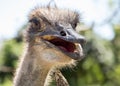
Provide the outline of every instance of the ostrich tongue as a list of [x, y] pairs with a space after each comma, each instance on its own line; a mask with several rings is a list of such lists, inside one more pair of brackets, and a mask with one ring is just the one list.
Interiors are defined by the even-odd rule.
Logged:
[[58, 37], [46, 35], [46, 36], [41, 37], [45, 40], [46, 40], [54, 45], [63, 51], [68, 52], [74, 52], [76, 48], [75, 44], [71, 42], [69, 42]]

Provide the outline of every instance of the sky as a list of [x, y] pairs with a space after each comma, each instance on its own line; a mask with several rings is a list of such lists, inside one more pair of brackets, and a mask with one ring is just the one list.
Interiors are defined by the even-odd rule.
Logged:
[[[47, 4], [51, 0], [0, 0], [0, 40], [5, 39], [13, 38], [13, 37], [18, 34], [16, 32], [25, 24], [26, 24], [29, 12], [36, 6], [39, 6]], [[68, 8], [72, 10], [75, 10], [81, 13], [82, 15], [82, 22], [89, 26], [90, 25], [94, 22], [98, 25], [106, 19], [106, 17], [110, 16], [111, 11], [110, 10], [107, 5], [106, 6], [108, 0], [55, 0], [56, 3], [58, 7], [63, 8]], [[107, 39], [111, 39], [115, 36], [114, 35], [113, 31], [110, 25], [104, 25], [100, 27], [95, 26], [94, 30], [97, 34], [102, 36], [102, 37]]]

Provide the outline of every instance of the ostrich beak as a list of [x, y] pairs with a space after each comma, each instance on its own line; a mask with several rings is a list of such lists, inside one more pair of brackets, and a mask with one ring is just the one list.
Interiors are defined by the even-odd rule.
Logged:
[[50, 40], [54, 39], [56, 37], [60, 38], [69, 42], [76, 43], [78, 43], [82, 45], [82, 44], [86, 43], [85, 37], [79, 34], [75, 31], [73, 30], [75, 29], [70, 28], [72, 29], [64, 29], [60, 31], [54, 30], [52, 30], [48, 29], [38, 35], [45, 39]]
[[59, 30], [46, 29], [45, 31], [38, 35], [41, 37], [41, 38], [49, 42], [54, 45], [67, 55], [73, 59], [78, 60], [82, 59], [84, 55], [83, 52], [81, 45], [83, 45], [86, 41], [84, 37], [76, 32], [75, 32], [73, 28], [69, 29], [63, 29], [59, 31]]

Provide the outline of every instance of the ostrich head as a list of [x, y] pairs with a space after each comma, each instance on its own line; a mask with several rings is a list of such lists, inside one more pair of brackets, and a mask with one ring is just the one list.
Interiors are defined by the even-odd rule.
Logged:
[[32, 10], [29, 16], [29, 25], [27, 31], [27, 39], [28, 43], [32, 44], [33, 45], [41, 45], [38, 47], [36, 47], [35, 52], [36, 50], [38, 51], [37, 56], [38, 54], [41, 58], [40, 63], [43, 62], [48, 63], [51, 65], [56, 65], [67, 64], [74, 61], [79, 60], [83, 58], [83, 51], [81, 46], [85, 41], [84, 37], [79, 34], [75, 32], [75, 29], [77, 25], [79, 22], [79, 14], [76, 12], [65, 9], [60, 9], [52, 7], [40, 7], [38, 8], [34, 8], [36, 9]]

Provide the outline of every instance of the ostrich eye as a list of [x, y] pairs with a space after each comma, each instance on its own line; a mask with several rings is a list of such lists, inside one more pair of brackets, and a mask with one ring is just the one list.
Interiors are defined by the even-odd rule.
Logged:
[[36, 26], [40, 24], [39, 20], [35, 18], [34, 18], [30, 20], [29, 21], [29, 22], [34, 23]]
[[31, 24], [31, 28], [35, 31], [41, 31], [41, 24], [40, 20], [37, 19], [37, 18], [33, 18], [29, 20], [30, 24]]
[[73, 23], [75, 24], [72, 24], [72, 27], [75, 29], [77, 25], [77, 23]]

